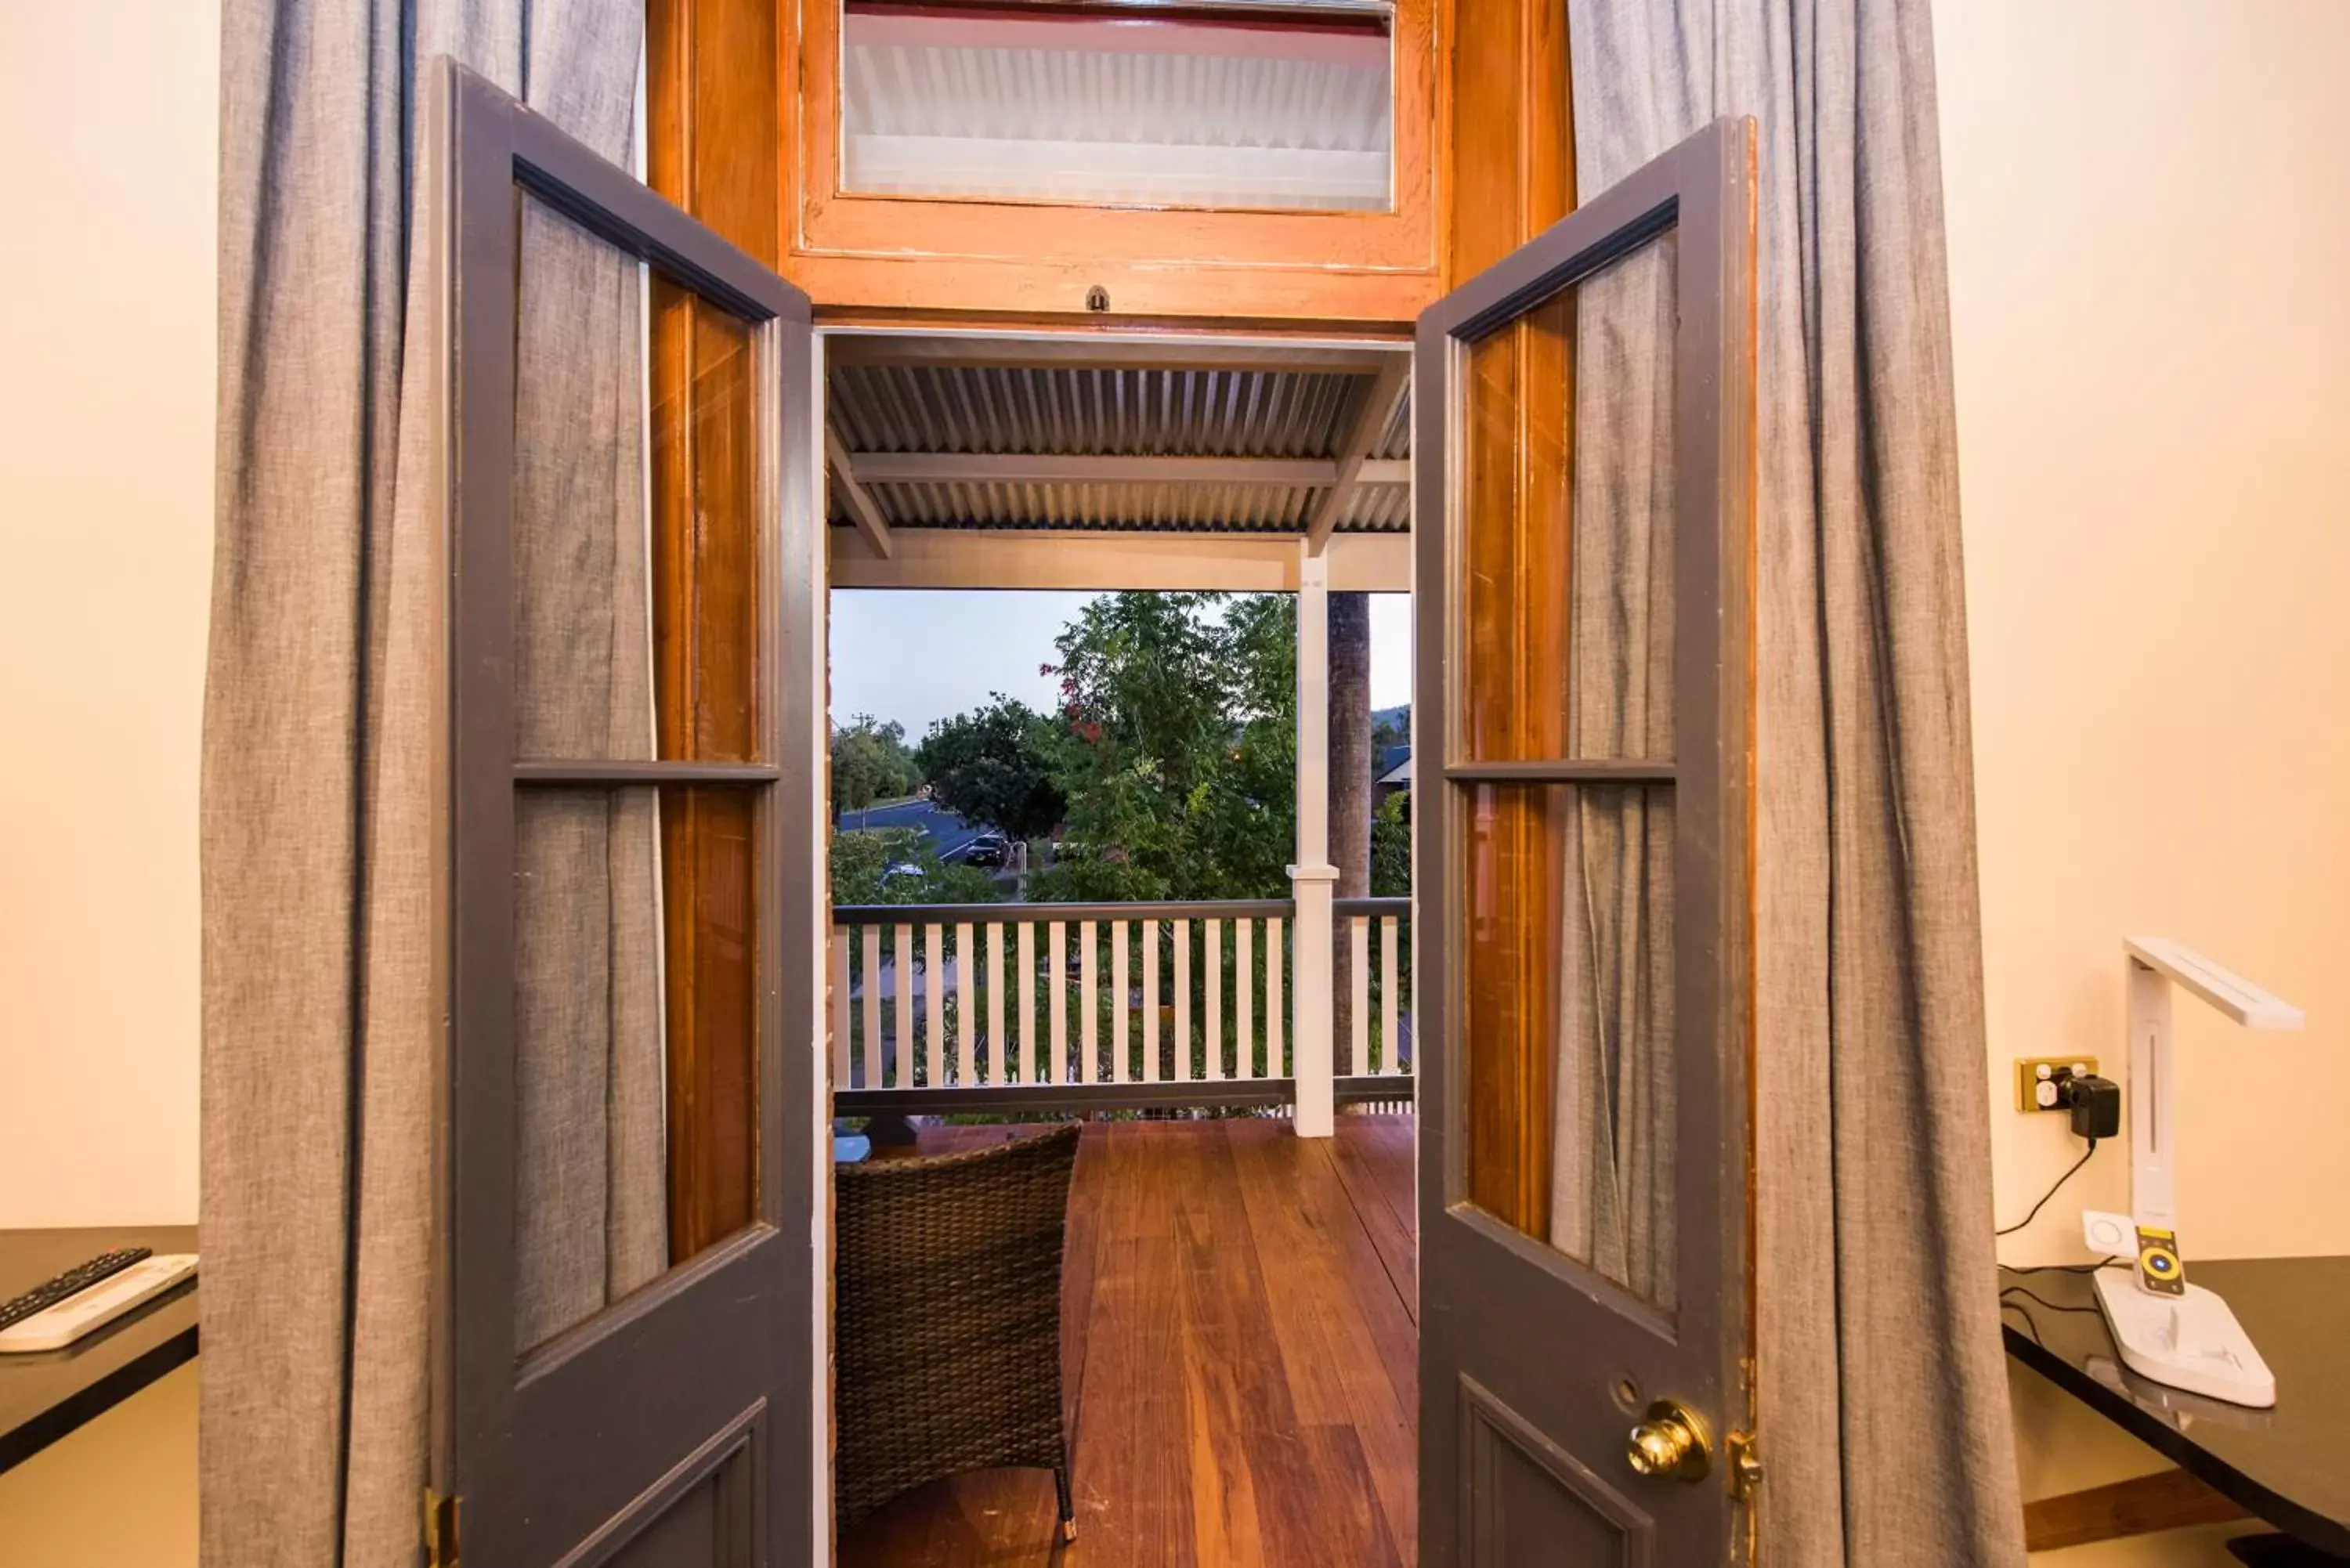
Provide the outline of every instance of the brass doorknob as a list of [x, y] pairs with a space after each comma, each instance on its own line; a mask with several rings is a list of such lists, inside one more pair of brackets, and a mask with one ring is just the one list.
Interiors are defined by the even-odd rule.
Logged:
[[1676, 1401], [1661, 1400], [1650, 1405], [1644, 1418], [1630, 1430], [1627, 1458], [1634, 1471], [1645, 1477], [1691, 1483], [1700, 1480], [1707, 1475], [1711, 1459], [1706, 1431], [1702, 1419]]

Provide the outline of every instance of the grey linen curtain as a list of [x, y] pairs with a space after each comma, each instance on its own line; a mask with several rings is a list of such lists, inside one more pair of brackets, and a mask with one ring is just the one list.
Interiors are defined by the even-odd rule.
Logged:
[[[1996, 1315], [1955, 434], [1930, 20], [1926, 0], [1568, 0], [1579, 189], [1595, 193], [1720, 114], [1752, 114], [1761, 125], [1759, 1080], [1760, 1425], [1769, 1474], [1762, 1497], [1762, 1560], [1783, 1568], [2021, 1563], [2022, 1552], [2012, 1427]], [[1586, 438], [1646, 439], [1634, 425], [1586, 425]]]
[[[629, 150], [642, 8], [629, 0], [459, 0], [356, 6], [329, 0], [228, 0], [224, 12], [217, 545], [203, 766], [204, 1366], [201, 1468], [203, 1560], [211, 1568], [415, 1563], [425, 1470], [433, 1016], [430, 742], [439, 704], [429, 299], [415, 199], [429, 62], [449, 52], [617, 161]], [[543, 890], [525, 899], [517, 987], [522, 1088], [519, 1327], [527, 1345], [661, 1266], [656, 849], [645, 802], [556, 802], [524, 827], [521, 871]], [[518, 410], [517, 566], [570, 597], [520, 619], [526, 731], [617, 749], [648, 742], [635, 278], [629, 269], [537, 223], [527, 245], [523, 352], [548, 368]]]
[[[1557, 838], [1563, 845], [1560, 1051], [1553, 1179], [1553, 1243], [1661, 1307], [1678, 1304], [1672, 1179], [1677, 1156], [1673, 1060], [1673, 810], [1669, 794], [1637, 787], [1584, 788], [1557, 803]], [[1677, 249], [1669, 233], [1578, 286], [1575, 299], [1573, 529], [1567, 718], [1569, 748], [1577, 758], [1640, 760], [1674, 756], [1673, 337]]]

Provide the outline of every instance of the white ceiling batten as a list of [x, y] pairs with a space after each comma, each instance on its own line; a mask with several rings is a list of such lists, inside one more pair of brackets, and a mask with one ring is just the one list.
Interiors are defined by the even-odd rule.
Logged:
[[[1399, 354], [1386, 363], [1358, 396], [1347, 432], [1336, 452], [1332, 483], [1316, 504], [1306, 532], [1309, 550], [1319, 552], [1325, 545], [1343, 516], [1348, 515], [1360, 488], [1369, 482], [1363, 477], [1391, 425], [1391, 418], [1409, 382], [1409, 362]], [[1409, 481], [1409, 463], [1405, 462], [1403, 479]]]
[[836, 499], [845, 505], [875, 550], [885, 558], [894, 556], [894, 547], [888, 522], [855, 472], [853, 461], [834, 428], [828, 423], [824, 431], [827, 472], [834, 486]]

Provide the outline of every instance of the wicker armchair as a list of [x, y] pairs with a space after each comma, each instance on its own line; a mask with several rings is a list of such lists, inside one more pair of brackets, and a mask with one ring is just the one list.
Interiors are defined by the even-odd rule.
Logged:
[[1061, 1381], [1061, 1272], [1067, 1199], [1080, 1130], [1074, 1124], [1043, 1135], [948, 1155], [845, 1166], [837, 1168], [836, 1515], [843, 1531], [900, 1493], [931, 1480], [970, 1470], [1004, 1467], [1048, 1467], [1055, 1474], [1064, 1538], [1076, 1540]]

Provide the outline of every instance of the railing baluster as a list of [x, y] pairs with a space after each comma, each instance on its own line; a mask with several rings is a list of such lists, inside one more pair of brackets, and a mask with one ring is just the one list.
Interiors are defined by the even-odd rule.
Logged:
[[1129, 961], [1130, 926], [1126, 920], [1111, 921], [1112, 1045], [1111, 1082], [1121, 1084], [1128, 1081], [1128, 1047], [1132, 997], [1130, 989]]
[[925, 1085], [933, 1089], [947, 1087], [942, 1058], [943, 1013], [942, 927], [932, 922], [924, 926], [924, 997], [926, 1012], [923, 1031]]
[[1284, 941], [1284, 920], [1277, 916], [1266, 920], [1265, 969], [1265, 1011], [1267, 1036], [1267, 1075], [1286, 1076], [1290, 1070], [1284, 1057], [1284, 973], [1286, 952]]
[[1399, 960], [1399, 920], [1393, 916], [1381, 917], [1380, 950], [1382, 1069], [1389, 1075], [1403, 1072], [1399, 1025], [1400, 982]]
[[1253, 922], [1246, 918], [1234, 920], [1234, 1014], [1236, 1054], [1236, 1075], [1244, 1080], [1256, 1078], [1253, 1034]]
[[1213, 1081], [1224, 1081], [1229, 1075], [1224, 1065], [1222, 1050], [1222, 929], [1223, 922], [1216, 919], [1204, 921], [1205, 975], [1208, 1078]]
[[1007, 1070], [1009, 1044], [1005, 1031], [1005, 1004], [1003, 984], [1004, 957], [1004, 927], [1000, 921], [987, 924], [987, 1045], [990, 1082], [999, 1085], [1008, 1081]]
[[859, 931], [863, 962], [862, 1002], [863, 1034], [860, 1063], [862, 1081], [855, 1086], [878, 1089], [888, 1086], [884, 1070], [886, 1062], [881, 1024], [882, 971], [881, 964], [881, 929], [870, 924]]
[[1082, 1007], [1080, 1036], [1083, 1063], [1076, 1081], [1089, 1085], [1099, 1081], [1098, 1031], [1099, 1007], [1097, 951], [1098, 937], [1097, 922], [1090, 920], [1080, 921], [1080, 997]]
[[850, 933], [847, 927], [832, 927], [830, 948], [832, 1003], [831, 1012], [833, 1040], [833, 1082], [836, 1088], [851, 1086]]
[[913, 929], [910, 923], [894, 927], [892, 958], [895, 984], [895, 1016], [892, 1026], [893, 1087], [914, 1087], [915, 1038], [913, 1028]]
[[1361, 1074], [1372, 1071], [1369, 1049], [1370, 996], [1368, 918], [1357, 915], [1348, 917], [1350, 952], [1350, 1027], [1349, 1061], [1345, 1070], [1350, 1074]]
[[962, 1085], [978, 1083], [977, 1019], [974, 1000], [977, 961], [972, 923], [958, 923], [955, 928], [953, 963], [955, 973], [956, 1015], [950, 1066], [951, 1080]]
[[1035, 922], [1023, 921], [1016, 933], [1019, 1004], [1019, 1033], [1014, 1054], [1019, 1065], [1019, 1080], [1027, 1084], [1036, 1082], [1036, 1037]]
[[1174, 921], [1174, 961], [1175, 1055], [1172, 1075], [1174, 1081], [1187, 1082], [1192, 1079], [1191, 997], [1191, 923], [1188, 919]]
[[[826, 933], [828, 1048], [818, 1044], [834, 1089], [843, 1092], [920, 1091], [923, 1113], [956, 1108], [937, 1096], [1015, 1085], [1086, 1090], [1067, 1099], [1069, 1108], [1148, 1105], [1140, 1085], [1186, 1085], [1179, 1104], [1232, 1104], [1224, 1086], [1294, 1077], [1299, 999], [1296, 906], [1284, 899], [1150, 904], [837, 906]], [[1351, 1017], [1332, 1064], [1346, 1075], [1409, 1075], [1409, 919], [1404, 899], [1339, 899]]]
[[1047, 927], [1049, 951], [1049, 1058], [1047, 1066], [1038, 1081], [1059, 1084], [1070, 1081], [1066, 1076], [1067, 1047], [1066, 1012], [1066, 923], [1054, 920]]
[[1161, 1069], [1159, 1058], [1159, 921], [1148, 919], [1140, 923], [1143, 967], [1143, 1083], [1159, 1082]]

